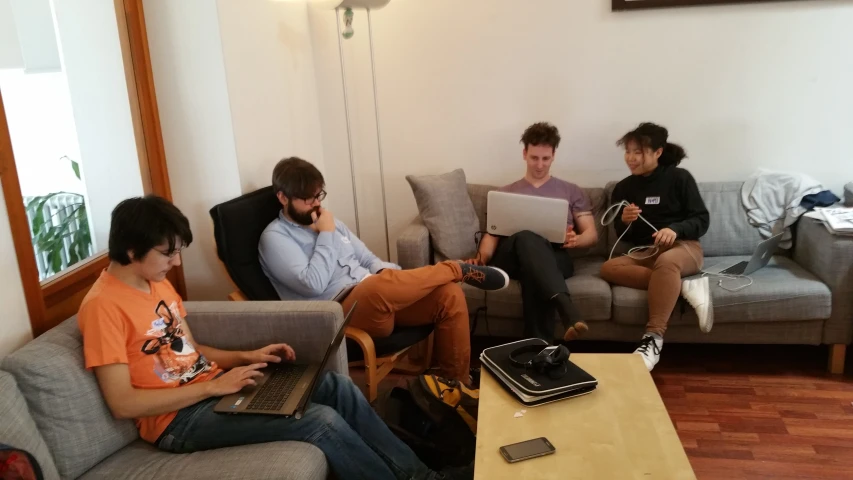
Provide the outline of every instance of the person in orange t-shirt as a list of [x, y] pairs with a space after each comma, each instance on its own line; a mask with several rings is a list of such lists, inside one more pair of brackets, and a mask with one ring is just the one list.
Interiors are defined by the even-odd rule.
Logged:
[[302, 419], [259, 415], [220, 415], [212, 410], [220, 398], [253, 384], [266, 364], [295, 360], [296, 354], [288, 344], [273, 344], [254, 351], [224, 351], [194, 342], [181, 298], [165, 277], [170, 269], [181, 264], [181, 251], [193, 241], [188, 220], [176, 207], [166, 200], [152, 195], [124, 200], [113, 210], [109, 239], [110, 264], [101, 274], [81, 304], [78, 320], [83, 339], [86, 368], [94, 372], [106, 404], [116, 419], [134, 419], [142, 439], [167, 452], [184, 453], [232, 446], [279, 441], [301, 441], [313, 444], [324, 452], [331, 469], [339, 479], [460, 479], [473, 477], [472, 466], [437, 472], [428, 469], [411, 450], [391, 432], [347, 376], [329, 372], [323, 376]]

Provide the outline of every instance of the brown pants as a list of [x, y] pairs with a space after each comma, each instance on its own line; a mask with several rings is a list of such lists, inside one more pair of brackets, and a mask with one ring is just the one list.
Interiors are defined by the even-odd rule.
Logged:
[[343, 310], [347, 312], [357, 300], [358, 304], [351, 321], [352, 326], [362, 329], [371, 336], [379, 338], [388, 337], [396, 326], [415, 326], [435, 324], [435, 355], [442, 376], [467, 383], [469, 378], [470, 350], [469, 318], [466, 300], [458, 283], [462, 278], [461, 268], [457, 262], [449, 261], [435, 265], [409, 270], [384, 270], [363, 280], [343, 302]]
[[649, 319], [645, 331], [663, 336], [667, 328], [667, 324], [681, 292], [681, 278], [695, 274], [702, 270], [703, 252], [699, 241], [676, 241], [673, 247], [666, 250], [662, 249], [656, 255], [646, 259], [638, 260], [625, 256], [609, 260], [602, 266], [601, 277], [605, 280], [616, 285], [648, 291]]

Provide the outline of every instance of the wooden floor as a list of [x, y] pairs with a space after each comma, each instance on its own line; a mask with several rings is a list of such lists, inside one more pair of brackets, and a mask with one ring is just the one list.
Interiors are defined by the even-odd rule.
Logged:
[[[823, 347], [783, 346], [727, 346], [666, 344], [661, 362], [652, 374], [697, 476], [700, 480], [777, 479], [853, 479], [853, 375], [831, 376], [825, 373], [828, 349]], [[578, 352], [623, 352], [632, 350], [630, 345], [602, 342], [581, 342], [572, 349]], [[391, 375], [380, 387], [380, 391], [405, 383], [406, 377]], [[502, 342], [477, 338], [474, 343], [475, 359], [481, 349]], [[353, 368], [352, 375], [357, 384], [363, 381], [363, 372]], [[853, 372], [853, 362], [847, 361], [847, 372]]]
[[676, 346], [664, 350], [664, 360], [652, 375], [699, 479], [853, 479], [853, 380], [849, 377], [831, 376], [825, 373], [827, 348], [766, 346], [754, 347], [724, 347], [720, 356], [720, 347], [704, 346]]

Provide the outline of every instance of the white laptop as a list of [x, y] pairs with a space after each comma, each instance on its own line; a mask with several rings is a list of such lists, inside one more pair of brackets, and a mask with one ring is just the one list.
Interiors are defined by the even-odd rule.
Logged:
[[730, 275], [734, 276], [749, 275], [766, 266], [778, 248], [782, 240], [783, 234], [781, 233], [761, 242], [760, 242], [749, 261], [742, 261], [738, 263], [724, 265], [718, 264], [704, 271], [707, 273], [722, 275]]
[[529, 230], [545, 238], [551, 242], [561, 244], [565, 242], [567, 222], [569, 213], [569, 204], [567, 200], [525, 195], [495, 191], [490, 191], [488, 195], [487, 220], [487, 232], [492, 235], [499, 236], [509, 236], [522, 231]]

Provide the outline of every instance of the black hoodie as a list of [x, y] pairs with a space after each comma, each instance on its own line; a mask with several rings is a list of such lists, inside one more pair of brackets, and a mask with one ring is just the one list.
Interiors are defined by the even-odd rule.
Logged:
[[[613, 203], [625, 200], [638, 206], [641, 210], [641, 215], [658, 229], [669, 228], [675, 232], [678, 240], [697, 240], [706, 233], [709, 226], [709, 213], [699, 192], [695, 180], [687, 170], [673, 166], [661, 166], [647, 176], [631, 175], [618, 183], [613, 190], [612, 197]], [[635, 245], [649, 245], [654, 243], [653, 230], [639, 218], [632, 225], [623, 239]], [[620, 236], [627, 227], [621, 220], [621, 208], [613, 225]]]

